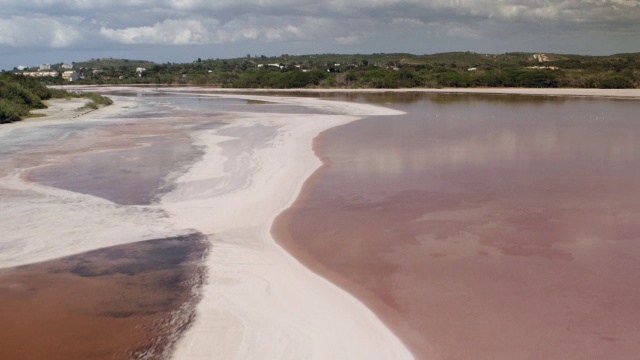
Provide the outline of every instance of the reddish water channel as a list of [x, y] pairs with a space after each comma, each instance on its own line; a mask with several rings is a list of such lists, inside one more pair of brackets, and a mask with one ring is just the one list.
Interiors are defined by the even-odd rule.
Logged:
[[408, 112], [406, 116], [371, 118], [327, 131], [316, 141], [315, 148], [326, 164], [308, 183], [296, 205], [280, 217], [274, 229], [284, 245], [312, 268], [354, 293], [376, 312], [402, 338], [418, 358], [463, 359], [635, 359], [640, 351], [640, 150], [640, 102], [623, 100], [511, 96], [383, 94], [356, 97], [352, 100], [376, 102]]

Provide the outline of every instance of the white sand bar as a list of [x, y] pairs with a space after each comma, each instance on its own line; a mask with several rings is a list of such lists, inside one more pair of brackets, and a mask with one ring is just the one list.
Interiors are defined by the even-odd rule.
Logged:
[[[277, 98], [278, 102], [330, 109], [343, 115], [241, 114], [229, 127], [198, 135], [197, 142], [207, 149], [205, 157], [177, 182], [177, 189], [166, 196], [162, 204], [180, 227], [197, 229], [210, 237], [213, 246], [208, 260], [209, 278], [192, 327], [178, 345], [173, 359], [408, 359], [413, 357], [402, 343], [381, 323], [377, 317], [353, 297], [307, 269], [274, 242], [270, 231], [274, 218], [295, 200], [303, 183], [321, 164], [311, 150], [312, 139], [323, 130], [352, 121], [363, 115], [393, 115], [399, 112], [374, 106], [298, 98]], [[255, 100], [275, 100], [271, 97], [241, 96]], [[238, 133], [239, 141], [228, 133]]]

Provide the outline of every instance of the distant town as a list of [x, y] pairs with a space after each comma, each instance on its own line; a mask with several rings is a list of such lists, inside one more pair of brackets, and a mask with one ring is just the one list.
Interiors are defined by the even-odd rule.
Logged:
[[[27, 76], [41, 78], [47, 77], [54, 78], [59, 77], [64, 81], [71, 82], [86, 78], [86, 72], [84, 68], [79, 71], [74, 70], [74, 63], [64, 63], [53, 65], [44, 63], [46, 64], [40, 64], [37, 70], [24, 65], [20, 65], [15, 68], [17, 70], [16, 74], [20, 74]], [[140, 75], [146, 71], [145, 68], [138, 67], [136, 70], [136, 74]], [[98, 74], [104, 71], [99, 69], [92, 69], [91, 74]]]

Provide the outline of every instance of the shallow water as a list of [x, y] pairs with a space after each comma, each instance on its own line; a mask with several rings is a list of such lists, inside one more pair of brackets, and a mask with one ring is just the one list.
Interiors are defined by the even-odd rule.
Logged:
[[306, 185], [302, 198], [280, 220], [280, 226], [287, 228], [291, 239], [283, 241], [310, 266], [359, 296], [393, 328], [420, 358], [431, 356], [443, 359], [592, 359], [605, 358], [632, 359], [640, 350], [640, 304], [636, 300], [640, 293], [636, 275], [640, 270], [640, 124], [637, 120], [639, 101], [551, 97], [423, 94], [337, 94], [326, 97], [376, 103], [408, 112], [405, 116], [370, 118], [324, 132], [315, 148], [326, 164]]
[[204, 279], [201, 261], [208, 247], [203, 237], [197, 233], [188, 236], [154, 240], [112, 247], [42, 263], [0, 270], [0, 317], [3, 325], [0, 329], [0, 359], [165, 359], [176, 339], [175, 334], [187, 327], [194, 315], [198, 289]]

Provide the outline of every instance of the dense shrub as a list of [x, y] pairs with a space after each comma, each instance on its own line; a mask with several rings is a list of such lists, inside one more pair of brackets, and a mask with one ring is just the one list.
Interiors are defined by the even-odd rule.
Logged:
[[0, 123], [7, 123], [11, 122], [18, 121], [24, 116], [28, 114], [30, 109], [25, 106], [11, 101], [6, 99], [0, 98]]
[[612, 89], [632, 88], [633, 86], [632, 80], [628, 78], [621, 75], [613, 75], [602, 79], [599, 83], [599, 88]]

